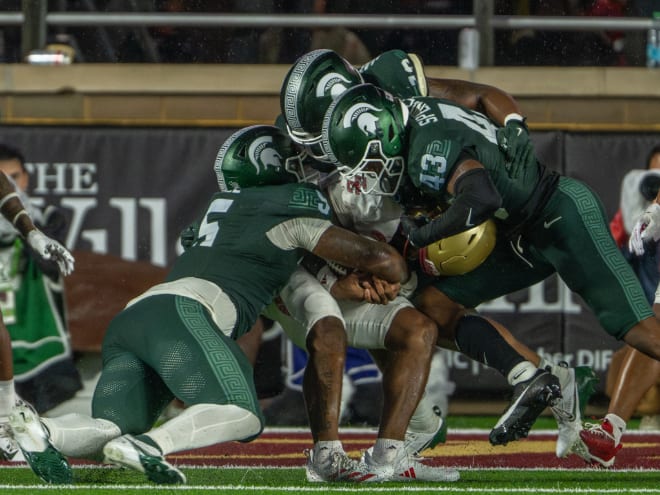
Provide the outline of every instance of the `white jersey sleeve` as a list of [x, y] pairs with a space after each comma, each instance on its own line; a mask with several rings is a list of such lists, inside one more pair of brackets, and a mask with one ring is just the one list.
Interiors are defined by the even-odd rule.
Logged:
[[336, 181], [328, 185], [327, 192], [331, 203], [340, 224], [348, 229], [380, 241], [389, 242], [397, 231], [403, 210], [391, 197], [362, 193], [359, 187], [350, 180], [339, 176]]
[[326, 230], [333, 225], [329, 220], [309, 217], [297, 217], [285, 221], [277, 225], [268, 231], [266, 235], [273, 244], [284, 250], [291, 250], [299, 248], [312, 252], [318, 243], [320, 238]]

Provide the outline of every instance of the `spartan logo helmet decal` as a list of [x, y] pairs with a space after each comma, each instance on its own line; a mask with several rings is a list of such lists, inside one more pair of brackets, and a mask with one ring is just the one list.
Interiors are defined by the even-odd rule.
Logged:
[[353, 84], [351, 80], [336, 72], [331, 72], [321, 77], [315, 89], [315, 96], [318, 97], [331, 96], [333, 99], [341, 94], [349, 88]]
[[273, 140], [272, 136], [263, 136], [254, 140], [248, 147], [248, 157], [251, 163], [255, 168], [257, 175], [266, 170], [271, 167], [277, 170], [281, 170], [283, 165], [282, 157], [279, 153], [273, 146]]
[[368, 137], [378, 137], [382, 135], [382, 130], [379, 124], [379, 119], [372, 112], [379, 112], [384, 109], [365, 103], [357, 103], [349, 108], [345, 114], [342, 122], [343, 128], [350, 128], [355, 123], [360, 130]]

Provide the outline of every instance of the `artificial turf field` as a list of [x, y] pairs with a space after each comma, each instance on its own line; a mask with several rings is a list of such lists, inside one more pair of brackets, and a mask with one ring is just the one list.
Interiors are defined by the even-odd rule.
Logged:
[[[334, 483], [309, 483], [305, 480], [303, 451], [311, 446], [311, 438], [305, 429], [267, 429], [259, 439], [247, 444], [232, 443], [191, 452], [180, 453], [169, 457], [188, 476], [188, 484], [180, 486], [154, 485], [146, 480], [141, 474], [74, 461], [75, 485], [50, 486], [42, 483], [22, 462], [0, 464], [0, 493], [27, 494], [55, 493], [60, 494], [225, 494], [358, 493], [473, 494], [550, 494], [557, 493], [598, 494], [619, 493], [660, 494], [660, 432], [649, 433], [630, 430], [623, 438], [624, 449], [619, 453], [615, 467], [607, 470], [587, 467], [583, 461], [575, 457], [561, 460], [554, 456], [555, 432], [551, 423], [541, 418], [528, 438], [504, 446], [492, 447], [488, 442], [488, 429], [478, 428], [453, 427], [450, 417], [447, 443], [424, 453], [427, 464], [458, 467], [462, 479], [454, 483], [425, 483], [421, 482], [362, 484]], [[376, 434], [373, 429], [346, 428], [341, 431], [344, 445], [349, 455], [357, 457], [360, 452], [371, 445]]]

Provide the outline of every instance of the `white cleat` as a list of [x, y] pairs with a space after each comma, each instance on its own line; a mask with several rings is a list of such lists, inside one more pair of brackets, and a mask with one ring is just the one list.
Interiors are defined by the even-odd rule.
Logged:
[[11, 461], [15, 459], [19, 451], [19, 447], [14, 437], [11, 429], [8, 423], [0, 423], [0, 461]]
[[549, 371], [559, 379], [561, 390], [561, 399], [550, 409], [558, 424], [558, 437], [556, 445], [556, 454], [557, 458], [563, 458], [580, 448], [580, 432], [582, 428], [582, 417], [581, 413], [595, 389], [594, 387], [597, 377], [591, 368], [585, 366], [574, 368], [570, 368], [563, 362], [558, 365], [552, 366]]
[[369, 472], [376, 474], [383, 481], [390, 481], [409, 482], [420, 481], [443, 482], [452, 482], [460, 480], [460, 473], [456, 470], [451, 468], [435, 467], [425, 464], [410, 454], [403, 448], [398, 451], [396, 458], [389, 464], [378, 464], [373, 460], [371, 449], [367, 450], [363, 454], [362, 460]]
[[175, 467], [166, 461], [164, 457], [156, 448], [141, 441], [127, 434], [110, 441], [105, 446], [103, 450], [104, 458], [105, 463], [112, 464], [121, 467], [132, 469], [144, 473], [152, 481], [159, 484], [182, 484], [186, 483], [186, 478], [184, 474]]
[[423, 451], [434, 447], [441, 443], [445, 443], [447, 434], [447, 422], [442, 416], [439, 409], [434, 409], [438, 419], [437, 427], [431, 431], [427, 432], [418, 432], [408, 429], [405, 434], [404, 447], [409, 454], [418, 455]]
[[35, 474], [47, 483], [56, 484], [69, 484], [73, 482], [72, 470], [65, 456], [58, 451], [50, 442], [48, 433], [35, 410], [27, 403], [20, 400], [13, 409], [9, 417], [9, 423], [13, 432], [13, 436], [22, 452], [25, 459]]
[[332, 452], [327, 462], [322, 463], [317, 461], [315, 458], [313, 449], [304, 451], [307, 458], [306, 467], [306, 477], [308, 482], [353, 482], [357, 483], [382, 481], [376, 474], [368, 471], [363, 463], [354, 460], [347, 456], [345, 452], [339, 450]]

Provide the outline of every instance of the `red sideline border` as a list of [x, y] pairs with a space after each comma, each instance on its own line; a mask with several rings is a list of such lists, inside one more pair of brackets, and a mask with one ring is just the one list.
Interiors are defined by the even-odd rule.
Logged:
[[[534, 469], [582, 469], [591, 467], [578, 457], [573, 455], [559, 460], [555, 455], [556, 431], [531, 432], [529, 437], [503, 446], [491, 446], [488, 440], [488, 430], [449, 430], [447, 442], [423, 453], [428, 464], [477, 469], [481, 468]], [[304, 450], [312, 447], [311, 435], [305, 429], [266, 429], [259, 438], [249, 443], [234, 442], [167, 456], [178, 465], [247, 466], [300, 467], [305, 463]], [[617, 456], [615, 464], [611, 469], [620, 470], [660, 470], [660, 432], [635, 432], [627, 432], [622, 439], [623, 448]], [[358, 458], [362, 451], [373, 445], [376, 435], [375, 431], [368, 429], [348, 429], [341, 432], [344, 448], [351, 457]]]

